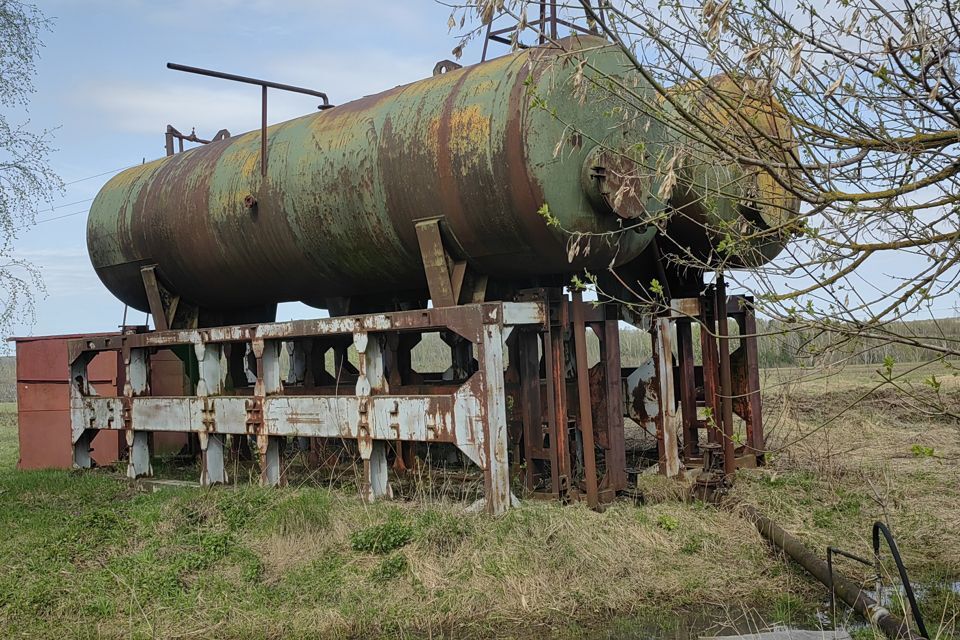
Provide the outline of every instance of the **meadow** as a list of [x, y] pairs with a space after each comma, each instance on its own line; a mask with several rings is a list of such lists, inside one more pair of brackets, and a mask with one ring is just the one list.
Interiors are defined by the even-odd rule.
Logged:
[[[7, 402], [0, 407], [0, 622], [4, 638], [291, 638], [444, 637], [681, 638], [780, 623], [813, 628], [826, 612], [824, 588], [771, 550], [746, 519], [686, 497], [676, 482], [653, 475], [638, 480], [642, 501], [621, 499], [600, 514], [584, 508], [529, 500], [499, 519], [465, 513], [465, 503], [441, 493], [424, 492], [416, 499], [363, 504], [349, 482], [335, 484], [308, 473], [294, 474], [290, 487], [271, 491], [247, 482], [214, 489], [129, 482], [120, 467], [85, 471], [17, 471], [16, 405]], [[799, 368], [764, 371], [764, 401], [772, 454], [767, 468], [739, 472], [732, 494], [761, 509], [822, 554], [829, 543], [860, 555], [870, 555], [870, 525], [879, 518], [892, 527], [913, 579], [920, 586], [927, 627], [938, 629], [938, 638], [957, 637], [960, 598], [955, 587], [960, 579], [960, 428], [953, 418], [920, 413], [908, 398], [886, 387], [870, 392], [879, 377], [873, 365], [817, 373]], [[862, 639], [874, 636], [847, 611], [837, 621]], [[940, 371], [944, 394], [960, 394], [957, 377]], [[870, 569], [846, 562], [841, 569], [857, 579], [869, 579]]]

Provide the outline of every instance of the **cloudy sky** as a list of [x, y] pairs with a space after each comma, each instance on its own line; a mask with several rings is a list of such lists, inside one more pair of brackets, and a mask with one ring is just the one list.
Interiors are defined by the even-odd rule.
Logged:
[[[64, 196], [38, 214], [39, 225], [20, 236], [16, 252], [41, 267], [48, 295], [39, 301], [36, 323], [17, 326], [17, 334], [50, 334], [114, 329], [122, 321], [123, 307], [99, 282], [86, 256], [85, 223], [90, 200], [115, 170], [162, 156], [166, 124], [206, 137], [225, 127], [235, 134], [259, 127], [259, 88], [166, 70], [168, 61], [264, 78], [325, 91], [336, 104], [429, 76], [436, 61], [448, 58], [458, 39], [447, 30], [449, 9], [431, 0], [167, 0], [38, 0], [40, 7], [57, 22], [46, 37], [29, 114], [32, 128], [56, 128], [53, 167], [67, 184]], [[315, 110], [316, 98], [271, 92], [269, 121], [276, 122]], [[280, 313], [287, 318], [317, 311], [287, 304]], [[480, 55], [473, 47], [463, 57], [474, 62]], [[144, 320], [138, 311], [131, 321]]]

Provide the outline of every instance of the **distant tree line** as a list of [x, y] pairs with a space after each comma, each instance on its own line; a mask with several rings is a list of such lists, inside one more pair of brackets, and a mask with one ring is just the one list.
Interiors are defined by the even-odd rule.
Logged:
[[[860, 365], [881, 364], [889, 357], [895, 362], [919, 362], [932, 361], [943, 357], [943, 350], [955, 349], [960, 343], [960, 318], [932, 320], [902, 321], [892, 323], [887, 327], [889, 331], [905, 337], [918, 337], [918, 345], [859, 336], [840, 335], [825, 329], [798, 329], [778, 320], [758, 320], [758, 360], [762, 368], [803, 366], [808, 367], [848, 364]], [[650, 357], [651, 349], [649, 333], [637, 331], [621, 331], [621, 356], [625, 366], [634, 366]], [[695, 357], [700, 360], [699, 327], [694, 325]], [[731, 336], [737, 333], [736, 323], [730, 322]], [[731, 349], [736, 349], [740, 343], [734, 338], [731, 342]], [[920, 346], [932, 343], [933, 349]]]

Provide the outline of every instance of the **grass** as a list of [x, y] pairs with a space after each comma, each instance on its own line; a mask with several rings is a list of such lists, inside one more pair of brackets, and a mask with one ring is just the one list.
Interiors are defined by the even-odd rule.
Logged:
[[[303, 484], [278, 491], [246, 485], [208, 490], [178, 487], [152, 491], [136, 487], [108, 469], [85, 472], [17, 472], [15, 406], [0, 405], [0, 598], [0, 625], [4, 637], [42, 638], [187, 637], [247, 638], [460, 637], [595, 637], [599, 631], [610, 637], [694, 633], [749, 610], [770, 621], [810, 624], [825, 591], [796, 568], [774, 555], [748, 522], [700, 503], [673, 500], [674, 482], [644, 476], [644, 491], [663, 500], [639, 506], [623, 500], [600, 514], [578, 506], [530, 502], [498, 519], [464, 513], [463, 502], [432, 500], [364, 505], [352, 491]], [[926, 586], [927, 624], [953, 634], [958, 606], [956, 594], [936, 585], [960, 577], [960, 561], [955, 538], [960, 522], [960, 483], [957, 474], [960, 434], [954, 424], [869, 403], [803, 441], [825, 414], [823, 388], [792, 385], [788, 399], [771, 394], [767, 406], [776, 442], [793, 442], [764, 470], [741, 473], [735, 490], [819, 550], [831, 543], [867, 556], [869, 524], [884, 518], [895, 532], [914, 580]], [[933, 448], [933, 456], [911, 451], [916, 443]], [[861, 570], [842, 565], [853, 576]]]
[[[960, 593], [954, 587], [960, 574], [957, 533], [960, 529], [960, 424], [948, 416], [924, 415], [921, 404], [887, 386], [867, 394], [879, 378], [876, 366], [861, 366], [813, 376], [797, 370], [767, 373], [780, 379], [774, 384], [768, 379], [765, 409], [770, 448], [776, 451], [766, 469], [740, 472], [734, 494], [757, 506], [812, 548], [822, 552], [830, 544], [865, 557], [872, 557], [872, 524], [883, 521], [893, 532], [913, 582], [923, 585], [921, 603], [928, 628], [939, 629], [939, 638], [955, 637], [960, 631]], [[933, 372], [943, 377], [941, 392], [954, 407], [960, 405], [960, 379], [952, 373], [943, 376], [936, 364], [905, 376], [917, 394], [925, 391], [923, 381]], [[841, 571], [865, 579], [872, 576], [872, 569], [841, 559]], [[899, 582], [888, 550], [881, 547], [886, 583]], [[903, 605], [894, 597], [891, 608], [902, 613]], [[865, 396], [861, 402], [848, 409], [853, 399]]]

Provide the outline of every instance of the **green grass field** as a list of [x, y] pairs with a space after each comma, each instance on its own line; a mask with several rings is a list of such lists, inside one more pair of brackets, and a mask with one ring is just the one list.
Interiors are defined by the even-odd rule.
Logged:
[[[16, 406], [6, 403], [0, 406], [0, 622], [4, 638], [333, 638], [364, 637], [691, 637], [720, 630], [722, 623], [753, 626], [781, 622], [811, 626], [825, 589], [776, 556], [744, 519], [699, 503], [675, 500], [672, 481], [644, 476], [642, 485], [651, 503], [639, 506], [625, 500], [598, 514], [581, 507], [529, 502], [498, 519], [464, 513], [464, 503], [440, 498], [363, 505], [353, 491], [303, 479], [286, 489], [169, 487], [158, 490], [134, 486], [115, 470], [16, 472]], [[874, 519], [885, 519], [894, 531], [914, 580], [922, 585], [928, 625], [943, 638], [955, 637], [960, 601], [948, 585], [960, 579], [960, 428], [948, 418], [921, 415], [886, 391], [871, 397], [826, 427], [821, 424], [871, 383], [871, 368], [796, 383], [796, 372], [779, 371], [779, 381], [767, 379], [766, 412], [775, 453], [768, 468], [739, 474], [735, 494], [753, 503], [822, 553], [828, 543], [869, 556], [869, 528]], [[843, 565], [851, 576], [866, 577], [865, 568]]]

